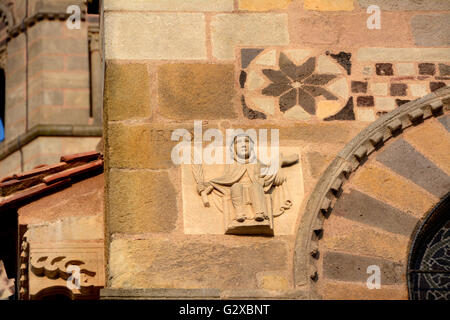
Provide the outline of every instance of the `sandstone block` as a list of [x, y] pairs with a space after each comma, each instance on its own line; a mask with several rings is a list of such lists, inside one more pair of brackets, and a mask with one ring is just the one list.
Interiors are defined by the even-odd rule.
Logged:
[[[285, 244], [279, 240], [269, 239], [253, 239], [247, 238], [244, 242], [221, 236], [212, 241], [201, 236], [193, 236], [178, 238], [163, 236], [158, 238], [137, 240], [125, 239], [114, 239], [110, 245], [109, 260], [111, 287], [116, 288], [175, 288], [188, 289], [197, 288], [236, 289], [237, 284], [242, 289], [257, 289], [257, 273], [286, 269], [286, 261], [289, 254]], [[142, 261], [147, 261], [143, 265]]]
[[275, 14], [253, 13], [251, 14], [220, 14], [213, 16], [211, 24], [211, 32], [213, 51], [213, 56], [219, 59], [229, 60], [234, 59], [234, 49], [238, 46], [283, 46], [289, 44], [288, 21], [286, 14]]
[[166, 172], [153, 172], [142, 170], [133, 170], [135, 171], [111, 169], [108, 174], [109, 178], [107, 199], [108, 197], [108, 211], [107, 215], [108, 223], [108, 229], [111, 234], [118, 233], [124, 233], [131, 234], [157, 232], [169, 232], [174, 230], [177, 219], [178, 211], [176, 203], [176, 192]]
[[[176, 126], [141, 124], [109, 123], [108, 130], [109, 144], [107, 147], [110, 167], [119, 168], [159, 169], [168, 168], [174, 165], [171, 160], [171, 153], [172, 149], [178, 142], [171, 141], [172, 130], [176, 130]], [[186, 127], [181, 125], [179, 127]]]
[[197, 60], [206, 58], [206, 39], [205, 18], [203, 14], [197, 13], [173, 13], [121, 12], [110, 12], [105, 14], [105, 24], [106, 28], [105, 39], [105, 59], [118, 59], [141, 60], [145, 59], [156, 60]]
[[147, 66], [144, 64], [129, 63], [125, 64], [118, 64], [111, 62], [107, 62], [106, 67], [104, 101], [105, 107], [108, 112], [108, 120], [121, 120], [137, 118], [144, 118], [150, 116], [150, 76], [147, 70]]
[[203, 119], [236, 118], [236, 114], [233, 107], [233, 99], [235, 95], [234, 84], [234, 65], [210, 64], [168, 64], [160, 67], [158, 72], [159, 84], [159, 103], [160, 113], [167, 118], [176, 119]]
[[410, 10], [414, 11], [431, 10], [450, 10], [450, 3], [446, 0], [428, 0], [424, 1], [410, 0], [395, 1], [389, 0], [358, 0], [359, 4], [362, 8], [366, 8], [371, 5], [375, 5], [379, 6], [382, 10], [397, 11], [406, 11]]
[[357, 54], [357, 59], [360, 61], [371, 61], [375, 62], [380, 61], [384, 61], [388, 62], [391, 61], [395, 62], [399, 61], [404, 62], [417, 62], [430, 61], [445, 62], [450, 61], [450, 48], [360, 48]]
[[135, 0], [127, 2], [120, 0], [106, 0], [104, 6], [105, 11], [121, 10], [130, 11], [212, 11], [217, 12], [232, 11], [234, 6], [233, 0], [188, 0], [190, 1], [182, 0]]
[[239, 9], [241, 10], [254, 11], [267, 11], [284, 9], [290, 4], [292, 0], [239, 0]]
[[325, 11], [352, 11], [354, 8], [353, 0], [304, 0], [304, 7], [306, 10]]
[[[413, 17], [411, 21], [413, 35], [417, 46], [450, 46], [450, 17], [449, 13], [444, 15], [418, 15]], [[447, 1], [448, 6], [448, 10], [450, 10], [450, 2]]]

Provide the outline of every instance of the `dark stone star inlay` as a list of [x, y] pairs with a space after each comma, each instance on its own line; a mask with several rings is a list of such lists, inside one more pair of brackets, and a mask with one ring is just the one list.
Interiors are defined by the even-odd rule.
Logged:
[[314, 73], [316, 66], [316, 57], [309, 58], [305, 63], [299, 66], [295, 65], [284, 53], [280, 53], [279, 64], [280, 70], [268, 69], [264, 69], [263, 73], [272, 83], [262, 90], [262, 94], [268, 96], [279, 97], [279, 105], [282, 112], [286, 111], [298, 104], [308, 113], [314, 115], [316, 112], [316, 104], [315, 97], [323, 96], [327, 100], [338, 100], [338, 98], [323, 87], [337, 76], [329, 74], [320, 74]]

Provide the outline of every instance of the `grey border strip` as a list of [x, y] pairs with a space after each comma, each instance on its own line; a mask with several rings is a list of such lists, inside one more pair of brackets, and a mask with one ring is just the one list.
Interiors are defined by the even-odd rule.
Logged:
[[82, 125], [36, 125], [26, 132], [22, 134], [14, 140], [9, 142], [3, 141], [5, 142], [0, 143], [0, 161], [4, 159], [13, 153], [20, 150], [24, 146], [38, 137], [43, 136], [47, 136], [82, 137], [102, 137], [102, 133], [103, 129], [102, 126]]
[[438, 116], [450, 110], [450, 87], [447, 86], [422, 98], [403, 105], [380, 118], [365, 129], [348, 144], [343, 149], [323, 173], [309, 199], [297, 233], [294, 256], [294, 283], [296, 287], [306, 287], [311, 296], [315, 296], [314, 284], [318, 278], [316, 263], [319, 256], [318, 244], [323, 230], [323, 223], [325, 218], [331, 211], [342, 190], [342, 186], [352, 173], [362, 165], [369, 155], [383, 146], [384, 142], [402, 133], [406, 128], [421, 124], [425, 119]]

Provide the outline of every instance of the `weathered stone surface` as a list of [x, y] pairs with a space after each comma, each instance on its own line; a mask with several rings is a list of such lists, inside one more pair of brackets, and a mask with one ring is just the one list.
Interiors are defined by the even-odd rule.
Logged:
[[[104, 220], [102, 207], [97, 211], [95, 216], [72, 216], [59, 219], [51, 223], [45, 222], [37, 224], [27, 224], [27, 240], [31, 242], [49, 242], [68, 241], [91, 240], [95, 240], [104, 239]], [[98, 201], [97, 197], [93, 197], [92, 201], [98, 206], [103, 205], [103, 196], [101, 201]], [[69, 201], [64, 202], [65, 205], [73, 205], [71, 196]], [[95, 193], [91, 190], [90, 189], [91, 194]], [[94, 191], [100, 191], [100, 188]], [[101, 188], [101, 192], [103, 193], [103, 188]], [[62, 211], [64, 209], [58, 208]]]
[[419, 74], [422, 75], [435, 75], [436, 71], [436, 67], [435, 64], [431, 63], [420, 63], [419, 66]]
[[397, 106], [396, 105], [395, 99], [390, 97], [375, 97], [376, 105], [377, 110], [386, 111], [390, 111], [394, 110]]
[[375, 117], [375, 113], [373, 109], [371, 108], [356, 108], [355, 112], [356, 116], [356, 120], [361, 121], [371, 122], [376, 120]]
[[257, 273], [266, 271], [283, 270], [287, 268], [286, 263], [289, 254], [286, 246], [283, 242], [272, 239], [256, 239], [248, 238], [243, 242], [230, 237], [218, 236], [212, 241], [201, 236], [177, 237], [162, 237], [157, 238], [137, 240], [125, 239], [116, 239], [111, 241], [109, 254], [110, 258], [109, 264], [112, 288], [178, 288], [182, 289], [199, 288], [236, 289], [257, 289]]
[[428, 94], [429, 92], [427, 86], [424, 84], [411, 84], [409, 85], [410, 91], [412, 96], [415, 97], [419, 98], [424, 96]]
[[352, 190], [348, 193], [344, 193], [336, 203], [332, 213], [339, 216], [375, 227], [383, 229], [389, 232], [403, 235], [410, 236], [416, 226], [418, 219], [411, 215], [405, 213], [391, 206], [356, 190]]
[[[325, 141], [332, 144], [346, 144], [367, 125], [363, 124], [354, 123], [351, 127], [344, 123], [322, 123], [311, 125], [313, 124], [300, 124], [296, 123], [288, 127], [277, 126], [276, 128], [280, 130], [280, 140], [299, 140], [306, 141], [310, 143], [320, 143]], [[266, 128], [272, 129], [275, 127], [269, 126]]]
[[381, 96], [387, 96], [388, 94], [388, 84], [386, 83], [371, 83], [370, 85], [371, 89], [371, 93], [374, 95]]
[[355, 93], [367, 93], [368, 82], [357, 81], [353, 81], [351, 82], [352, 92]]
[[25, 51], [21, 51], [12, 56], [8, 56], [6, 60], [6, 69], [11, 73], [20, 72], [24, 72], [24, 70], [26, 63], [26, 56]]
[[[29, 96], [29, 104], [30, 110], [32, 110], [37, 107], [44, 106], [63, 106], [64, 104], [64, 92], [61, 90], [45, 90], [33, 94], [33, 95]], [[86, 106], [89, 107], [89, 104]]]
[[432, 194], [440, 198], [446, 194], [450, 188], [450, 177], [422, 154], [417, 151], [408, 143], [404, 139], [400, 139], [395, 141], [385, 148], [381, 153], [377, 155], [376, 159], [394, 171], [415, 183], [428, 191]]
[[376, 66], [376, 71], [377, 75], [384, 76], [392, 76], [393, 74], [393, 65], [389, 63], [377, 63]]
[[42, 12], [54, 12], [56, 13], [65, 12], [68, 6], [72, 5], [76, 5], [80, 7], [83, 7], [83, 1], [81, 0], [47, 0], [45, 1], [33, 1], [29, 6], [29, 10], [27, 14], [32, 15], [37, 12], [41, 11]]
[[405, 212], [413, 213], [417, 218], [422, 218], [423, 214], [433, 207], [437, 199], [423, 192], [421, 188], [393, 174], [388, 170], [372, 165], [366, 165], [360, 169], [352, 180], [352, 184], [361, 191], [400, 209]]
[[87, 71], [89, 71], [89, 58], [86, 56], [81, 57], [75, 56], [68, 56], [63, 58], [65, 58], [65, 66], [66, 70]]
[[163, 116], [173, 119], [203, 119], [236, 118], [236, 114], [233, 108], [233, 99], [235, 94], [234, 83], [234, 66], [221, 64], [167, 64], [160, 66], [158, 71], [159, 85], [159, 111]]
[[[40, 72], [45, 71], [64, 71], [64, 56], [57, 56], [43, 55], [35, 59], [30, 63], [28, 69], [30, 79], [31, 78]], [[30, 81], [35, 81], [38, 79], [32, 79]], [[88, 62], [88, 58], [86, 56], [86, 62]]]
[[357, 106], [364, 107], [371, 107], [375, 105], [374, 98], [373, 96], [358, 96], [357, 99]]
[[29, 127], [39, 124], [66, 124], [77, 125], [75, 124], [83, 125], [87, 125], [89, 120], [89, 108], [87, 105], [83, 107], [72, 107], [64, 108], [60, 106], [38, 106], [31, 110], [29, 114]]
[[439, 89], [444, 87], [447, 85], [443, 82], [430, 82], [430, 91], [433, 92], [439, 90]]
[[443, 76], [450, 76], [450, 65], [442, 64], [443, 63], [439, 64], [440, 75]]
[[89, 109], [90, 107], [90, 91], [88, 90], [79, 90], [75, 91], [65, 90], [64, 94], [65, 104], [66, 107], [70, 107], [83, 108]]
[[397, 71], [398, 76], [412, 76], [416, 75], [416, 69], [414, 64], [412, 63], [399, 63], [395, 65], [395, 67]]
[[286, 276], [281, 274], [282, 275], [279, 275], [274, 272], [275, 273], [273, 273], [258, 275], [257, 276], [259, 284], [258, 286], [262, 289], [266, 290], [275, 291], [285, 291], [289, 289], [289, 282]]
[[212, 17], [211, 28], [212, 50], [213, 56], [219, 59], [234, 59], [234, 49], [238, 46], [283, 46], [289, 44], [288, 21], [286, 14], [274, 14], [254, 13], [252, 14], [219, 14]]
[[29, 88], [30, 92], [34, 92], [41, 89], [90, 89], [90, 83], [89, 74], [90, 73], [86, 72], [43, 72], [39, 78], [34, 78], [30, 83]]
[[179, 127], [169, 126], [145, 124], [110, 123], [108, 129], [108, 143], [107, 147], [110, 167], [119, 168], [159, 169], [167, 168], [173, 166], [171, 159], [171, 153], [172, 149], [178, 142], [171, 141], [172, 131]]
[[366, 284], [358, 284], [353, 282], [333, 281], [325, 280], [321, 285], [319, 290], [322, 297], [327, 300], [408, 300], [408, 291], [405, 285], [382, 285], [380, 289], [369, 289]]
[[353, 0], [304, 0], [304, 9], [308, 10], [327, 11], [352, 11], [354, 8]]
[[[450, 29], [450, 14], [440, 15], [432, 14], [434, 15], [417, 15], [412, 18], [411, 22], [414, 39], [417, 46], [450, 46], [450, 33], [448, 32]], [[446, 1], [448, 5], [448, 10], [450, 10], [450, 2]]]
[[357, 57], [359, 61], [372, 61], [376, 62], [378, 61], [395, 62], [399, 61], [408, 62], [418, 62], [427, 61], [448, 62], [450, 59], [450, 48], [362, 48], [358, 50]]
[[88, 46], [87, 39], [79, 38], [46, 38], [44, 37], [37, 40], [30, 45], [28, 53], [30, 59], [35, 58], [42, 54], [87, 54]]
[[366, 8], [371, 5], [375, 5], [379, 6], [383, 10], [410, 10], [414, 11], [416, 10], [420, 11], [425, 10], [450, 10], [450, 3], [446, 0], [403, 0], [399, 1], [385, 0], [358, 0], [360, 7]]
[[233, 0], [176, 0], [134, 0], [129, 2], [125, 2], [121, 0], [106, 0], [104, 6], [105, 11], [121, 10], [128, 11], [213, 11], [217, 12], [226, 11], [233, 11]]
[[366, 225], [357, 223], [353, 221], [337, 216], [332, 215], [324, 222], [324, 229], [323, 238], [320, 243], [324, 245], [324, 251], [337, 251], [355, 255], [370, 256], [396, 261], [404, 261], [408, 254], [409, 237], [402, 236], [378, 230]]
[[[54, 20], [42, 20], [32, 26], [28, 30], [28, 36], [31, 41], [36, 40], [41, 37], [57, 37], [62, 35], [61, 31], [63, 27], [66, 27], [64, 21]], [[63, 11], [66, 12], [65, 8]]]
[[105, 24], [107, 27], [105, 34], [105, 59], [111, 59], [140, 60], [144, 59], [157, 60], [197, 60], [206, 58], [206, 39], [205, 18], [203, 14], [197, 13], [172, 13], [124, 12], [110, 12], [105, 14]]
[[100, 291], [101, 299], [112, 300], [138, 300], [161, 299], [216, 299], [220, 298], [220, 291], [216, 289], [178, 289], [174, 288], [166, 289], [137, 289], [105, 288]]
[[20, 160], [21, 156], [20, 151], [16, 151], [3, 160], [1, 160], [0, 173], [0, 177], [5, 177], [12, 174], [20, 171], [21, 167]]
[[254, 11], [265, 11], [285, 9], [291, 2], [293, 0], [239, 0], [239, 9], [241, 10]]
[[249, 65], [264, 49], [246, 48], [245, 49], [241, 49], [241, 67], [244, 69], [248, 67]]
[[431, 160], [450, 176], [450, 151], [450, 134], [436, 121], [427, 121], [414, 130], [411, 130], [404, 133], [405, 140], [409, 142], [421, 153]]
[[319, 178], [322, 173], [324, 172], [327, 167], [332, 161], [334, 157], [334, 155], [327, 154], [323, 154], [318, 152], [310, 152], [305, 155], [306, 157], [307, 162], [309, 166], [310, 173], [313, 178]]
[[162, 232], [166, 233], [175, 229], [177, 219], [178, 211], [176, 203], [176, 192], [172, 184], [169, 179], [167, 172], [156, 172], [140, 170], [125, 170], [111, 169], [108, 175], [108, 192], [107, 196], [108, 206], [107, 214], [108, 220], [108, 230], [110, 234], [119, 233], [135, 234], [140, 233]]
[[407, 90], [408, 86], [406, 84], [400, 83], [392, 83], [390, 87], [390, 95], [393, 96], [406, 96], [407, 94]]
[[324, 277], [335, 280], [355, 282], [359, 282], [365, 284], [368, 277], [367, 268], [372, 265], [380, 266], [381, 276], [381, 286], [386, 285], [401, 284], [404, 282], [403, 278], [407, 267], [401, 263], [395, 262], [390, 260], [371, 257], [360, 256], [335, 252], [324, 252], [323, 265]]
[[441, 117], [439, 120], [442, 125], [450, 132], [450, 115], [446, 115], [446, 116]]
[[125, 64], [119, 64], [109, 61], [106, 63], [105, 80], [104, 104], [108, 112], [108, 120], [120, 120], [140, 118], [144, 118], [150, 116], [150, 74], [149, 76], [146, 64], [129, 63]]

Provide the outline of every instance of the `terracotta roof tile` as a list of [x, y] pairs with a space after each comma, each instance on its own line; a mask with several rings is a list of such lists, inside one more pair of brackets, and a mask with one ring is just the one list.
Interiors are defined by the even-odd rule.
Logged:
[[29, 199], [40, 194], [42, 194], [53, 189], [56, 189], [60, 187], [65, 186], [70, 184], [70, 179], [66, 179], [51, 185], [49, 185], [42, 183], [34, 186], [24, 190], [17, 192], [10, 196], [0, 200], [0, 207], [7, 206], [19, 201], [24, 201]]
[[103, 166], [103, 160], [96, 160], [96, 161], [88, 163], [84, 165], [79, 166], [48, 176], [47, 176], [42, 180], [47, 184], [51, 184], [63, 179], [76, 176], [80, 174], [95, 170]]
[[68, 162], [81, 161], [85, 161], [89, 160], [98, 159], [99, 158], [101, 154], [95, 151], [91, 151], [89, 152], [81, 153], [70, 155], [66, 155], [61, 157], [61, 161]]
[[93, 151], [91, 152], [80, 153], [61, 157], [62, 162], [52, 165], [40, 165], [29, 171], [12, 175], [0, 180], [0, 207], [14, 204], [28, 200], [32, 197], [39, 195], [43, 195], [46, 191], [56, 192], [59, 188], [71, 183], [73, 178], [84, 179], [96, 174], [103, 166], [103, 159], [102, 154]]
[[60, 163], [31, 170], [23, 173], [15, 174], [12, 176], [16, 179], [25, 179], [36, 175], [54, 173], [52, 172], [57, 172], [66, 168], [68, 164], [64, 162], [60, 162]]

